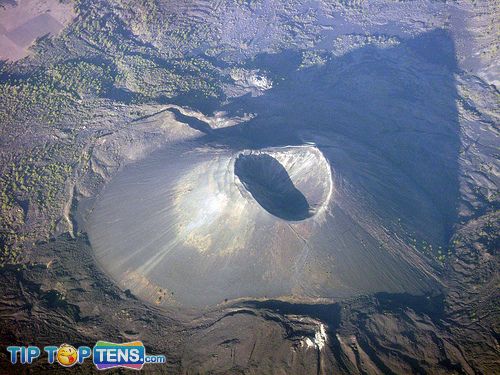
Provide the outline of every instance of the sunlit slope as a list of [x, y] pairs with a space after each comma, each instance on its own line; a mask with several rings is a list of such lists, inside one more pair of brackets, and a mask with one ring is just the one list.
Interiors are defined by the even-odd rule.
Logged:
[[205, 147], [192, 150], [179, 146], [174, 150], [159, 152], [152, 157], [124, 170], [105, 190], [93, 213], [89, 230], [91, 241], [99, 260], [121, 286], [152, 302], [200, 307], [242, 297], [333, 298], [380, 291], [421, 293], [430, 289], [433, 283], [424, 264], [412, 249], [390, 234], [378, 229], [381, 224], [369, 226], [371, 212], [353, 197], [354, 191], [343, 183], [321, 151], [314, 146], [299, 146], [237, 151]]

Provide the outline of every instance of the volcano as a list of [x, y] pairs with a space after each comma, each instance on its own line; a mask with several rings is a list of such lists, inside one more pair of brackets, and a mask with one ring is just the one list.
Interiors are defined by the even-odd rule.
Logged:
[[[157, 304], [201, 308], [240, 298], [296, 298], [311, 300], [346, 297], [361, 293], [382, 291], [419, 293], [429, 290], [434, 284], [422, 262], [414, 260], [410, 248], [362, 227], [347, 192], [341, 176], [337, 176], [331, 161], [314, 145], [291, 146], [236, 150], [206, 146], [195, 147], [188, 145], [159, 152], [127, 168], [112, 181], [96, 204], [90, 224], [89, 235], [99, 261], [119, 285], [146, 300]], [[399, 246], [406, 252], [404, 257], [396, 250]]]

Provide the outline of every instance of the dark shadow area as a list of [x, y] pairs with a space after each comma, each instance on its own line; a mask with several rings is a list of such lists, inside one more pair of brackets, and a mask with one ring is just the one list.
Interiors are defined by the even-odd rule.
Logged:
[[180, 94], [174, 97], [160, 96], [156, 101], [160, 104], [174, 104], [178, 105], [182, 107], [187, 107], [194, 108], [198, 111], [210, 117], [216, 110], [220, 109], [221, 103], [221, 99], [219, 98], [208, 96], [202, 92], [198, 90], [192, 90], [188, 92]]
[[187, 116], [181, 113], [178, 109], [174, 108], [170, 108], [169, 111], [175, 115], [176, 120], [185, 123], [189, 126], [194, 129], [202, 132], [206, 134], [211, 134], [212, 130], [208, 123], [207, 123], [196, 118], [191, 116]]
[[425, 314], [431, 317], [434, 322], [437, 323], [444, 317], [444, 294], [416, 296], [405, 293], [398, 294], [386, 293], [378, 293], [375, 295], [381, 311], [392, 311], [403, 310], [409, 307], [419, 314]]
[[292, 303], [276, 300], [269, 300], [265, 301], [249, 301], [242, 304], [242, 306], [260, 309], [267, 309], [283, 315], [298, 315], [309, 316], [319, 320], [328, 325], [329, 332], [332, 333], [338, 328], [341, 320], [341, 308], [340, 304], [306, 304]]
[[311, 216], [309, 205], [304, 195], [295, 187], [286, 170], [277, 160], [269, 155], [264, 154], [254, 155], [245, 155], [241, 154], [237, 159], [235, 163], [235, 173], [248, 191], [249, 191], [258, 203], [271, 214], [286, 220], [296, 221], [305, 219]]
[[[322, 65], [300, 68], [302, 53], [293, 51], [260, 55], [247, 64], [247, 68], [264, 70], [273, 81], [273, 88], [258, 97], [247, 95], [235, 99], [219, 108], [232, 116], [253, 113], [258, 114], [252, 120], [229, 128], [214, 129], [213, 134], [218, 142], [224, 143], [236, 138], [243, 140], [248, 148], [258, 148], [302, 144], [307, 140], [334, 139], [340, 136], [357, 143], [367, 150], [365, 160], [358, 154], [360, 162], [367, 165], [374, 162], [368, 155], [377, 154], [400, 175], [401, 187], [395, 187], [396, 192], [411, 186], [436, 207], [443, 228], [433, 241], [437, 245], [446, 246], [456, 219], [456, 208], [458, 200], [458, 167], [457, 160], [460, 146], [458, 116], [455, 101], [457, 97], [454, 75], [456, 64], [454, 43], [446, 31], [436, 30], [387, 48], [365, 46], [339, 57], [333, 57]], [[387, 212], [387, 201], [392, 198], [380, 187], [372, 186], [357, 170], [346, 164], [340, 164], [335, 167], [343, 176], [373, 195], [373, 208], [379, 212]], [[402, 200], [395, 202], [403, 226], [411, 229], [414, 220], [404, 218], [421, 215], [419, 205]], [[374, 164], [370, 173], [377, 176], [382, 186], [387, 167]], [[427, 228], [420, 230], [407, 229], [413, 235], [425, 240]], [[316, 142], [322, 151], [329, 145]], [[351, 151], [347, 142], [344, 150], [348, 155]]]
[[126, 104], [131, 104], [136, 102], [139, 100], [137, 94], [129, 90], [122, 88], [118, 88], [114, 86], [112, 86], [105, 92], [104, 97]]

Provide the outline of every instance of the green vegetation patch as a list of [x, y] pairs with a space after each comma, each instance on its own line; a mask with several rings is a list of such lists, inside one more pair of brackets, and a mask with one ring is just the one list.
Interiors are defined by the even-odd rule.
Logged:
[[114, 79], [114, 75], [110, 66], [104, 65], [100, 65], [84, 61], [73, 61], [53, 66], [47, 69], [47, 76], [52, 80], [53, 84], [70, 93], [79, 97], [90, 96], [101, 96], [113, 85]]
[[36, 78], [30, 78], [26, 80], [12, 80], [0, 82], [0, 123], [2, 128], [16, 121], [29, 119], [35, 122], [47, 124], [53, 124], [59, 120], [64, 109], [72, 105], [74, 100], [68, 93], [57, 88], [52, 80], [40, 80]]
[[65, 183], [71, 176], [76, 165], [81, 161], [82, 156], [81, 150], [72, 143], [66, 145], [59, 143], [33, 149], [27, 156], [22, 156], [6, 165], [3, 169], [0, 178], [0, 264], [15, 259], [19, 248], [24, 241], [38, 238], [40, 233], [32, 230], [36, 223], [26, 224], [28, 210], [36, 213], [35, 217], [42, 217], [52, 223], [50, 228], [46, 228], [45, 232], [46, 236], [55, 229], [55, 219], [60, 213], [65, 202]]
[[219, 97], [221, 94], [218, 79], [219, 74], [212, 65], [201, 59], [194, 59], [182, 61], [169, 61], [169, 63], [162, 63], [144, 57], [140, 55], [128, 55], [117, 61], [117, 67], [119, 72], [116, 84], [147, 98], [152, 98], [165, 97], [170, 98], [193, 91], [200, 92], [207, 97]]

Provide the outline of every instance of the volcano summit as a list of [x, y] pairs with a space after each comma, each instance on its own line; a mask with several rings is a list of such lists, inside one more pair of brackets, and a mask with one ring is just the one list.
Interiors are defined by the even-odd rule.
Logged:
[[282, 150], [270, 150], [266, 152], [242, 152], [236, 159], [234, 165], [235, 174], [246, 191], [242, 190], [242, 195], [246, 196], [247, 191], [262, 207], [275, 216], [286, 220], [297, 221], [307, 219], [326, 207], [331, 196], [331, 189], [332, 183], [329, 165], [318, 149], [311, 147], [289, 147]]

